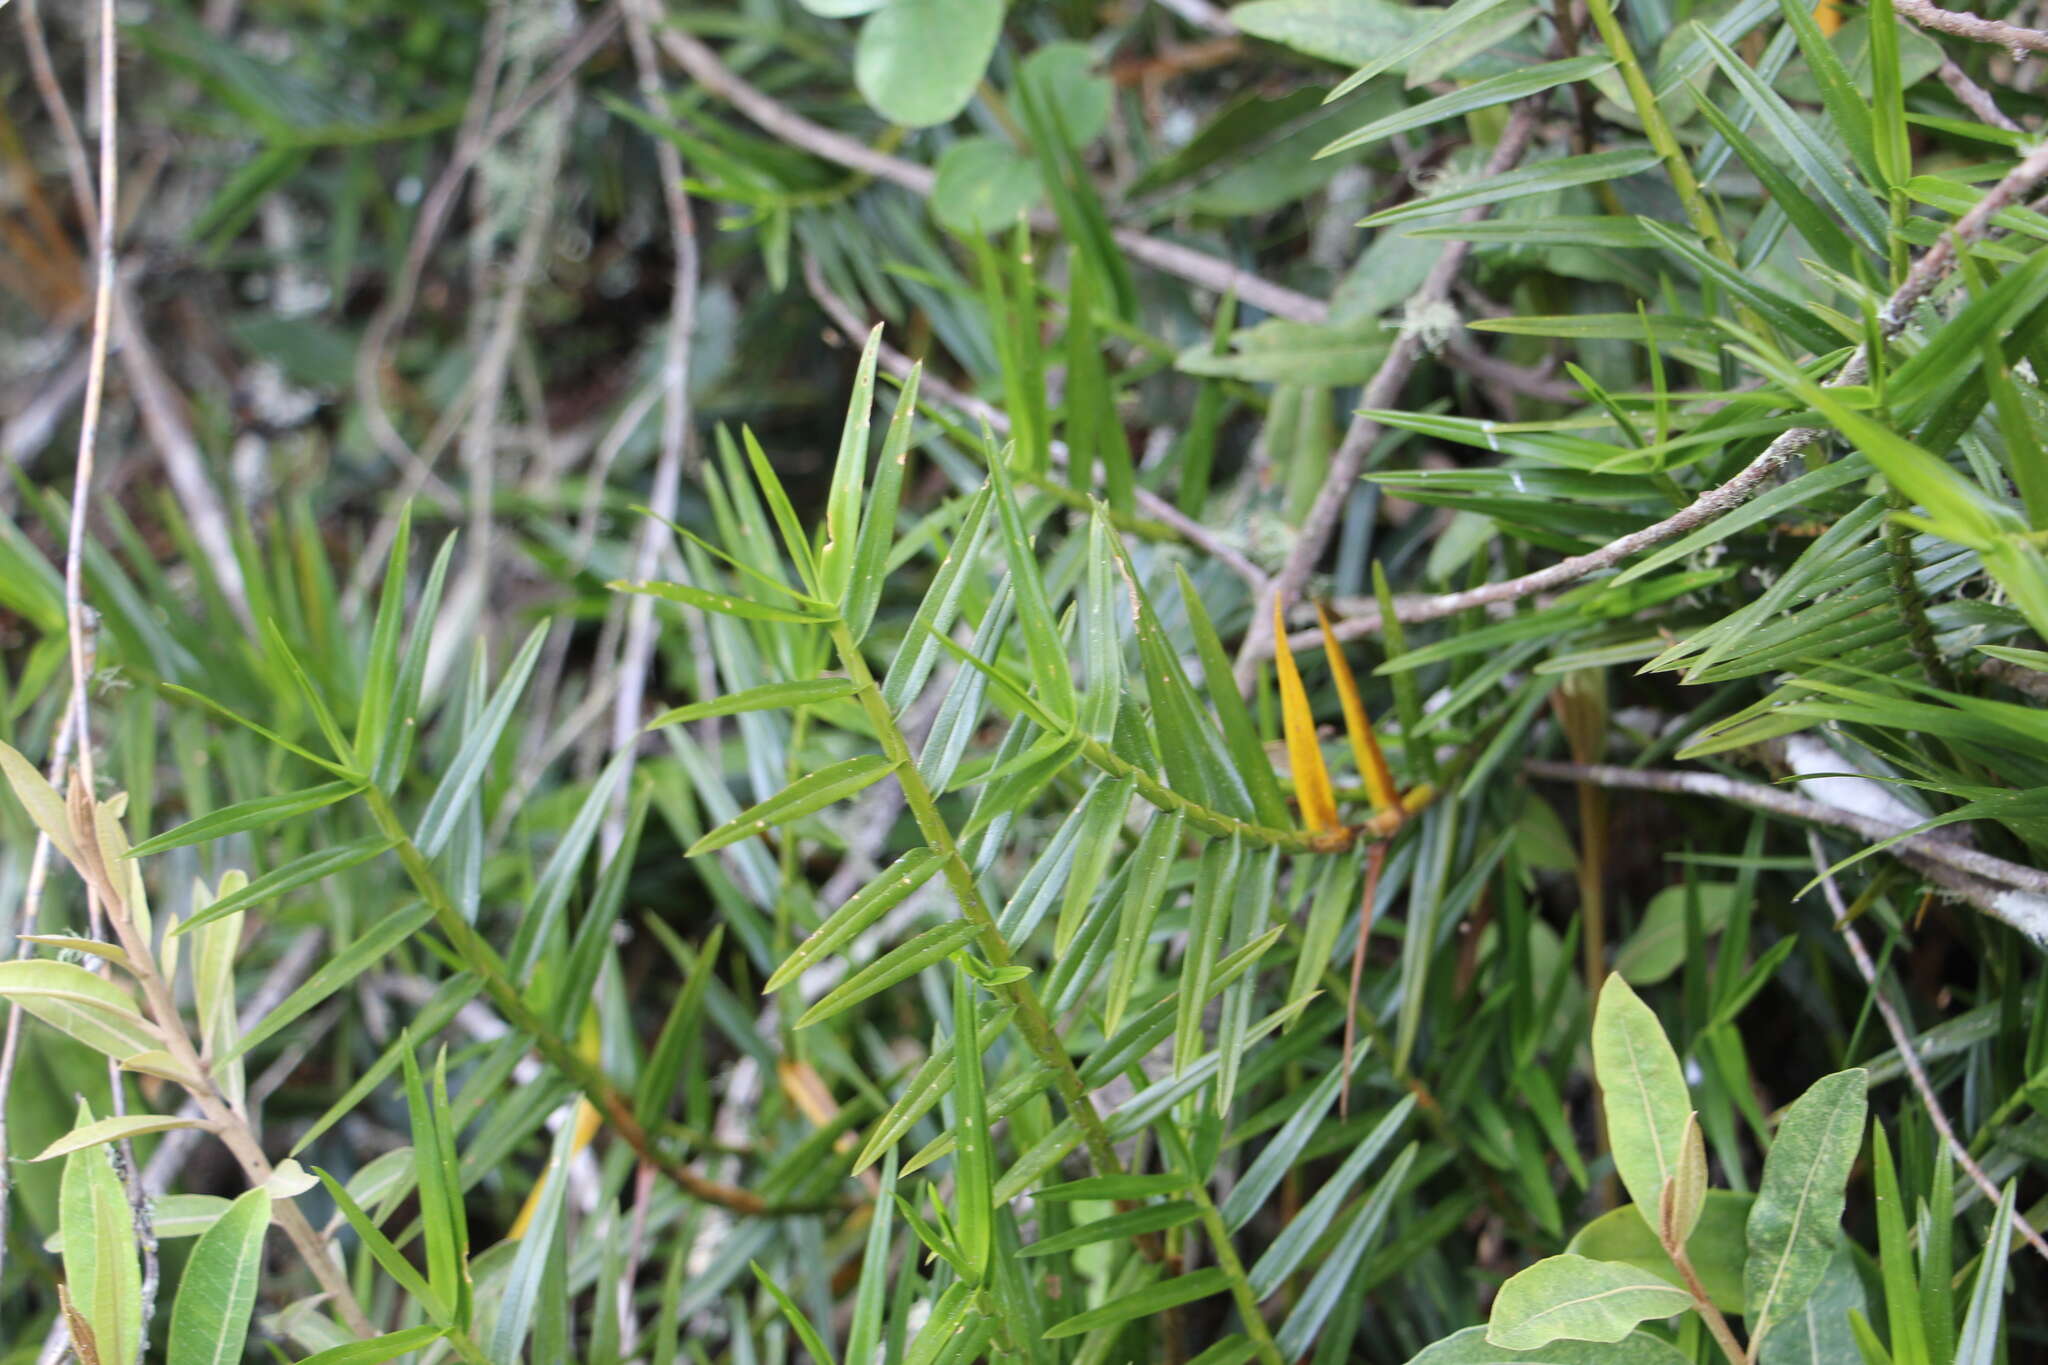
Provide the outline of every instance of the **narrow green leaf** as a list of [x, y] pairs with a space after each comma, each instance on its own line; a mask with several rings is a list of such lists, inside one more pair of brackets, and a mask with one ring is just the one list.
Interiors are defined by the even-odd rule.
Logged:
[[1328, 143], [1315, 154], [1322, 157], [1370, 144], [1400, 133], [1536, 94], [1599, 74], [1615, 66], [1610, 57], [1584, 56], [1544, 64], [1479, 80], [1449, 93], [1382, 117]]
[[273, 796], [251, 798], [203, 815], [134, 846], [127, 856], [137, 858], [246, 831], [272, 828], [283, 822], [346, 799], [364, 789], [360, 781], [335, 781], [315, 787]]
[[1064, 645], [1046, 593], [1044, 579], [1023, 526], [1014, 488], [1000, 458], [990, 459], [990, 473], [996, 515], [1011, 576], [1019, 627], [1024, 634], [1031, 673], [1040, 701], [1065, 724], [1075, 715], [1075, 693]]
[[922, 372], [922, 362], [913, 365], [902, 386], [881, 451], [873, 485], [861, 523], [853, 561], [850, 586], [841, 611], [856, 642], [866, 637], [880, 598], [894, 541], [901, 491], [908, 463], [910, 438], [916, 416], [916, 399]]
[[964, 967], [955, 967], [953, 997], [953, 1016], [956, 1030], [954, 1088], [957, 1139], [954, 1154], [954, 1211], [955, 1243], [969, 1275], [978, 1283], [986, 1280], [993, 1239], [992, 1154], [975, 989]]
[[[1344, 1162], [1302, 1207], [1252, 1267], [1249, 1277], [1254, 1293], [1263, 1298], [1276, 1291], [1302, 1265], [1325, 1234], [1336, 1225], [1353, 1187], [1408, 1121], [1416, 1102], [1411, 1094], [1395, 1105], [1357, 1146], [1347, 1153]], [[1372, 1200], [1379, 1202], [1384, 1217], [1385, 1201], [1403, 1184], [1415, 1150], [1412, 1144], [1376, 1187]], [[1340, 1288], [1343, 1280], [1328, 1288]]]
[[779, 1285], [756, 1262], [750, 1261], [749, 1266], [758, 1281], [776, 1302], [786, 1319], [791, 1325], [815, 1365], [836, 1365], [836, 1358], [810, 1319]]
[[1177, 581], [1209, 696], [1215, 706], [1225, 745], [1247, 788], [1258, 821], [1273, 828], [1290, 829], [1292, 821], [1286, 799], [1250, 713], [1234, 682], [1230, 661], [1201, 596], [1182, 566], [1175, 564]]
[[1831, 151], [1749, 65], [1709, 31], [1701, 30], [1699, 36], [1713, 54], [1714, 60], [1797, 167], [1869, 250], [1883, 253], [1888, 233], [1887, 222], [1869, 193], [1857, 183], [1840, 156]]
[[320, 1167], [314, 1167], [313, 1172], [334, 1200], [338, 1211], [380, 1267], [431, 1317], [444, 1320], [449, 1316], [450, 1308], [441, 1295], [424, 1279], [406, 1256], [398, 1250], [341, 1183]]
[[872, 1361], [881, 1339], [887, 1289], [893, 1213], [898, 1172], [897, 1154], [892, 1150], [885, 1160], [876, 1193], [846, 1343], [846, 1359], [850, 1362]]
[[944, 866], [945, 858], [931, 848], [921, 847], [907, 853], [877, 875], [836, 910], [777, 967], [763, 987], [763, 994], [778, 991], [808, 968], [833, 953], [931, 879]]
[[326, 1349], [306, 1358], [300, 1365], [378, 1365], [427, 1346], [440, 1339], [446, 1331], [440, 1326], [424, 1325], [387, 1334], [367, 1341], [348, 1343]]
[[1366, 1199], [1350, 1215], [1329, 1253], [1317, 1266], [1313, 1277], [1275, 1338], [1282, 1356], [1295, 1360], [1313, 1349], [1330, 1315], [1347, 1292], [1359, 1263], [1378, 1237], [1391, 1212], [1393, 1201], [1403, 1191], [1420, 1147], [1411, 1143], [1397, 1158]]
[[851, 696], [858, 689], [849, 678], [829, 677], [811, 680], [767, 684], [740, 692], [685, 705], [664, 712], [647, 724], [649, 730], [669, 725], [763, 710], [785, 709], [820, 704]]
[[383, 836], [373, 836], [332, 847], [321, 848], [279, 867], [218, 897], [169, 929], [171, 934], [181, 935], [313, 883], [377, 857], [396, 846], [397, 840]]
[[1165, 1231], [1193, 1221], [1201, 1215], [1201, 1208], [1191, 1201], [1177, 1200], [1161, 1204], [1145, 1206], [1085, 1223], [1027, 1245], [1021, 1253], [1025, 1258], [1058, 1254], [1106, 1241], [1119, 1241], [1144, 1234]]
[[725, 616], [751, 620], [808, 624], [829, 624], [837, 618], [825, 613], [810, 613], [767, 605], [726, 593], [711, 591], [687, 584], [646, 580], [615, 580], [606, 585], [613, 590], [647, 595]]
[[321, 965], [319, 969], [249, 1031], [228, 1051], [224, 1060], [237, 1058], [281, 1031], [331, 995], [348, 986], [432, 919], [433, 909], [424, 902], [387, 915]]
[[537, 1180], [538, 1196], [503, 1283], [503, 1291], [486, 1349], [496, 1365], [521, 1365], [526, 1341], [547, 1290], [549, 1262], [562, 1231], [561, 1226], [569, 1175], [568, 1167], [576, 1148], [576, 1124], [566, 1123], [558, 1130], [547, 1162]]
[[896, 763], [876, 753], [845, 760], [806, 776], [702, 837], [686, 851], [685, 857], [695, 857], [758, 835], [770, 827], [782, 825], [831, 805], [873, 784], [893, 771]]
[[2005, 1187], [1985, 1243], [1969, 1305], [1957, 1343], [1954, 1365], [1994, 1365], [2000, 1357], [1999, 1349], [2017, 1186], [2010, 1181]]
[[388, 556], [376, 613], [373, 619], [358, 706], [353, 747], [354, 761], [361, 772], [375, 772], [381, 748], [389, 742], [391, 713], [395, 699], [407, 582], [406, 566], [410, 547], [413, 505], [408, 501], [400, 510], [397, 527]]
[[870, 332], [863, 348], [850, 398], [825, 509], [825, 539], [818, 559], [824, 598], [835, 603], [844, 603], [849, 590], [857, 540], [862, 491], [868, 455], [876, 368], [882, 328], [878, 323]]
[[1065, 1319], [1046, 1330], [1044, 1339], [1055, 1340], [1127, 1322], [1223, 1292], [1230, 1287], [1229, 1275], [1221, 1268], [1209, 1268], [1161, 1282], [1113, 1299], [1102, 1306]]
[[1554, 190], [1621, 179], [1649, 170], [1660, 162], [1659, 154], [1650, 149], [1596, 153], [1555, 159], [1512, 170], [1438, 194], [1422, 197], [1370, 215], [1359, 222], [1359, 226], [1377, 227], [1550, 192]]
[[455, 832], [465, 806], [481, 782], [535, 666], [548, 633], [547, 623], [535, 626], [510, 664], [486, 707], [465, 734], [462, 745], [420, 819], [413, 838], [422, 853], [431, 859], [439, 855]]
[[1104, 1007], [1104, 1035], [1115, 1036], [1128, 1006], [1150, 945], [1151, 929], [1165, 895], [1167, 883], [1180, 851], [1182, 820], [1178, 813], [1155, 813], [1130, 858], [1132, 869], [1118, 911], [1118, 924], [1108, 997]]
[[1434, 47], [1447, 42], [1500, 7], [1505, 0], [1459, 0], [1442, 11], [1433, 11], [1403, 40], [1393, 43], [1330, 91], [1325, 102], [1334, 102], [1383, 73], [1405, 69], [1409, 61]]
[[1879, 1246], [1878, 1261], [1891, 1335], [1891, 1358], [1899, 1365], [1928, 1365], [1934, 1360], [1916, 1301], [1916, 1279], [1907, 1211], [1881, 1121], [1873, 1121], [1871, 1128], [1872, 1179]]
[[803, 1028], [823, 1021], [941, 960], [970, 941], [977, 931], [972, 923], [962, 921], [929, 930], [895, 948], [841, 984], [818, 1001], [797, 1020], [796, 1027]]
[[207, 1128], [212, 1126], [202, 1120], [160, 1115], [128, 1115], [110, 1117], [79, 1126], [51, 1143], [28, 1161], [40, 1162], [88, 1149], [145, 1135], [184, 1128]]

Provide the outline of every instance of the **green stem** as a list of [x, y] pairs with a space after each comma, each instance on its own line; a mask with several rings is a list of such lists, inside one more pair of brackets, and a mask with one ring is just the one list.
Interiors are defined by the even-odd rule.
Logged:
[[[1895, 517], [1888, 517], [1884, 525], [1883, 542], [1888, 561], [1890, 582], [1904, 623], [1907, 640], [1912, 653], [1930, 683], [1939, 688], [1953, 690], [1955, 683], [1940, 655], [1934, 632], [1917, 579], [1918, 565], [1912, 546], [1912, 531]], [[1906, 511], [1912, 506], [1911, 500], [1894, 488], [1888, 490], [1887, 501], [1893, 511]]]
[[[1700, 1316], [1730, 1365], [1748, 1365], [1753, 1352], [1746, 1352], [1736, 1339], [1726, 1319], [1712, 1300], [1692, 1266], [1684, 1245], [1675, 1243], [1665, 1250], [1684, 1279]], [[1760, 1336], [1752, 1342], [1752, 1347], [1761, 1342]]]
[[526, 1036], [545, 1060], [572, 1083], [619, 1136], [645, 1161], [694, 1197], [736, 1213], [753, 1216], [782, 1216], [823, 1211], [837, 1204], [771, 1204], [749, 1191], [709, 1180], [657, 1144], [635, 1116], [633, 1103], [596, 1065], [550, 1029], [530, 1007], [499, 956], [463, 917], [422, 851], [415, 845], [385, 793], [373, 785], [364, 791], [373, 821], [382, 833], [395, 841], [395, 850], [416, 891], [432, 910], [437, 927], [465, 966], [478, 977], [488, 997], [511, 1028]]
[[1732, 266], [1737, 259], [1677, 137], [1664, 117], [1641, 64], [1615, 13], [1611, 0], [1588, 0], [1589, 15], [1622, 75], [1633, 107], [1653, 148], [1663, 158], [1668, 175], [1692, 225], [1712, 252]]
[[[832, 639], [846, 675], [855, 682], [859, 698], [885, 754], [896, 766], [895, 774], [909, 809], [928, 845], [944, 859], [944, 875], [963, 913], [976, 928], [982, 955], [998, 968], [1011, 965], [1013, 954], [926, 782], [918, 771], [910, 746], [883, 698], [854, 637], [843, 622], [831, 626]], [[1003, 986], [1002, 991], [1015, 1007], [1015, 1019], [1029, 1047], [1048, 1067], [1099, 1172], [1107, 1176], [1124, 1171], [1111, 1139], [1087, 1089], [1028, 978]]]
[[1331, 851], [1326, 844], [1307, 832], [1280, 829], [1247, 822], [1192, 801], [1136, 765], [1115, 754], [1106, 744], [1078, 730], [1069, 729], [1066, 734], [1089, 763], [1112, 777], [1132, 780], [1136, 792], [1159, 810], [1180, 814], [1188, 824], [1222, 838], [1234, 837], [1296, 853]]
[[1206, 1181], [1200, 1173], [1193, 1170], [1193, 1160], [1183, 1137], [1169, 1120], [1162, 1120], [1159, 1126], [1163, 1137], [1173, 1148], [1173, 1158], [1189, 1179], [1190, 1193], [1200, 1212], [1200, 1218], [1217, 1259], [1218, 1268], [1224, 1271], [1230, 1282], [1231, 1292], [1246, 1330], [1257, 1348], [1259, 1358], [1269, 1365], [1287, 1365], [1260, 1310], [1259, 1301], [1221, 1215], [1209, 1194]]

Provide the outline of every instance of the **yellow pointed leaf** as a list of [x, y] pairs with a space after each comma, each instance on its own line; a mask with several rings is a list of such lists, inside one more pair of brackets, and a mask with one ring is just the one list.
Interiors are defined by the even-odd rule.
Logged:
[[1304, 825], [1311, 834], [1320, 834], [1338, 827], [1333, 789], [1317, 738], [1305, 690], [1286, 638], [1286, 622], [1278, 594], [1274, 595], [1275, 661], [1281, 695], [1283, 727], [1290, 765]]
[[1323, 605], [1319, 602], [1316, 608], [1334, 684], [1338, 692], [1354, 757], [1375, 816], [1399, 809], [1399, 794], [1367, 714], [1354, 676]]
[[[572, 1157], [582, 1152], [592, 1141], [603, 1124], [603, 1115], [587, 1097], [578, 1096], [571, 1121], [574, 1125], [570, 1150]], [[545, 1179], [535, 1184], [507, 1233], [507, 1241], [521, 1241], [537, 1211], [545, 1185]], [[595, 1014], [587, 1014], [578, 1043], [578, 1051], [586, 1061], [597, 1063], [601, 1054], [601, 1036], [595, 1025]]]

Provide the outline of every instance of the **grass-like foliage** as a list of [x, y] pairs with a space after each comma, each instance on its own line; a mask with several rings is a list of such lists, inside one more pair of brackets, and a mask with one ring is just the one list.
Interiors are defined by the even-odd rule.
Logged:
[[2048, 989], [2048, 455], [2048, 161], [2028, 5], [1985, 18], [1914, 0], [1456, 1], [747, 0], [729, 5], [83, 5], [81, 17], [14, 0], [28, 76], [0, 84], [0, 310], [24, 325], [0, 544], [0, 1365], [282, 1362], [645, 1365], [1344, 1365], [2016, 1365], [2048, 1353]]

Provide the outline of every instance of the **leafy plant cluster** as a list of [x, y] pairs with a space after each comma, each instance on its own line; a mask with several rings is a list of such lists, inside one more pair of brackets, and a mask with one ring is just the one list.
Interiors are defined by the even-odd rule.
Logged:
[[[1994, 1365], [2041, 1351], [2046, 1097], [2048, 482], [2042, 455], [2048, 235], [2029, 19], [1877, 4], [1311, 0], [1129, 4], [775, 0], [692, 7], [157, 9], [119, 29], [127, 174], [184, 216], [127, 222], [99, 476], [75, 507], [59, 435], [94, 434], [69, 411], [6, 427], [24, 468], [0, 517], [0, 1001], [0, 1362], [838, 1362]], [[9, 318], [38, 322], [58, 394], [98, 277], [65, 232], [63, 123], [36, 82], [3, 89], [20, 202], [0, 219], [31, 268], [0, 273]], [[30, 37], [63, 92], [92, 24], [44, 15]]]

